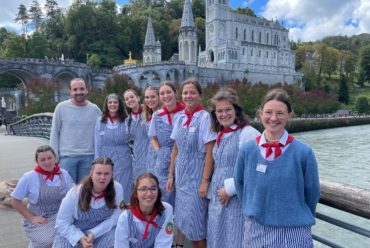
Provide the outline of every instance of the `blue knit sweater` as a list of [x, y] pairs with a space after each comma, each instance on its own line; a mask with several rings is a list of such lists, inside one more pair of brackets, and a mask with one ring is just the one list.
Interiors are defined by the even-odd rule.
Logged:
[[[259, 223], [263, 225], [281, 227], [297, 227], [313, 225], [315, 222], [315, 212], [316, 206], [320, 197], [320, 189], [317, 162], [311, 148], [307, 145], [295, 139], [281, 156], [272, 161], [265, 160], [261, 155], [258, 145], [256, 141], [249, 141], [240, 148], [234, 173], [234, 176], [237, 194], [242, 204], [244, 215], [252, 217]], [[258, 164], [260, 169], [266, 167], [266, 172], [261, 172], [256, 169]]]

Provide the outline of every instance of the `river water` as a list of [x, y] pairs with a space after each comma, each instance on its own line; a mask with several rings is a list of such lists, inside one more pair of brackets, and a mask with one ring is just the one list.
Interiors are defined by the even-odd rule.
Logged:
[[[365, 188], [370, 189], [370, 125], [356, 126], [295, 133], [291, 135], [308, 144], [313, 148], [319, 164], [319, 168], [320, 178], [353, 185]], [[362, 248], [370, 248], [370, 239], [350, 232], [318, 220], [313, 229], [314, 233], [340, 244], [345, 247]], [[343, 221], [349, 222], [370, 230], [370, 221], [363, 218], [350, 215], [341, 211], [330, 208], [319, 204], [318, 208], [318, 212], [337, 218]], [[314, 247], [326, 247], [316, 243]]]

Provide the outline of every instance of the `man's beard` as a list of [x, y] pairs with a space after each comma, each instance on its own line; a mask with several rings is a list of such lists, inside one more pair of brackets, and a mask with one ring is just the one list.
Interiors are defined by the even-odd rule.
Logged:
[[74, 97], [75, 101], [81, 103], [85, 101], [86, 99], [86, 95], [75, 95]]

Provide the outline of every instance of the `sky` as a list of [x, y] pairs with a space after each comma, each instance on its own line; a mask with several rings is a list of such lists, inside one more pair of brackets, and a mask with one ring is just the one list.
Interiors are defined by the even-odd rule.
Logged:
[[[345, 35], [349, 36], [364, 33], [370, 33], [370, 0], [229, 0], [229, 3], [232, 8], [243, 7], [247, 6], [253, 9], [258, 16], [263, 17], [269, 20], [278, 19], [285, 27], [289, 29], [289, 38], [295, 41], [316, 41], [331, 35]], [[21, 27], [13, 21], [18, 11], [18, 6], [23, 3], [28, 9], [32, 0], [0, 0], [0, 27], [5, 27], [10, 30], [20, 31]], [[57, 0], [60, 7], [68, 7], [73, 0]], [[115, 0], [119, 4], [123, 4], [128, 2], [128, 0]], [[45, 0], [39, 0], [40, 5], [44, 5]]]

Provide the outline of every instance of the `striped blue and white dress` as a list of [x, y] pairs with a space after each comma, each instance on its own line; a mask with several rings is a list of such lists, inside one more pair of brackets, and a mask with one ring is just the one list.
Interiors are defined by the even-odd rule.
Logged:
[[[233, 178], [234, 168], [240, 146], [247, 141], [255, 139], [260, 134], [257, 130], [250, 126], [246, 126], [233, 132], [224, 134], [219, 144], [214, 146], [213, 150], [214, 166], [214, 170], [208, 192], [209, 203], [208, 216], [207, 244], [208, 248], [243, 248], [244, 230], [244, 216], [243, 218], [241, 203], [237, 197]], [[229, 196], [229, 201], [226, 207], [220, 203], [217, 193], [220, 188], [224, 188]], [[237, 127], [235, 124], [230, 127], [235, 130]]]
[[[154, 173], [157, 177], [159, 181], [162, 193], [163, 201], [164, 201], [174, 206], [175, 192], [166, 192], [166, 184], [168, 179], [170, 162], [170, 155], [175, 141], [170, 138], [173, 128], [173, 126], [163, 120], [168, 118], [165, 116], [158, 116], [162, 111], [161, 109], [153, 114], [153, 118], [152, 121], [154, 125], [151, 125], [151, 128], [154, 127], [155, 135], [157, 137], [159, 145], [159, 149], [156, 153], [156, 159], [154, 167]], [[175, 114], [172, 120], [175, 120]]]
[[[97, 248], [109, 248], [114, 246], [115, 230], [121, 211], [118, 207], [113, 209], [107, 207], [105, 198], [91, 199], [90, 208], [84, 212], [79, 207], [81, 191], [81, 185], [77, 185], [68, 192], [62, 202], [57, 215], [55, 227], [57, 231], [54, 239], [53, 248], [62, 248], [81, 247], [80, 241], [82, 237], [86, 236], [91, 231], [95, 237], [93, 246]], [[118, 206], [123, 199], [123, 191], [122, 186], [118, 182], [114, 181], [115, 199], [115, 205]]]
[[[132, 182], [135, 183], [136, 178], [143, 173], [148, 171], [148, 167], [152, 167], [148, 164], [148, 160], [150, 157], [150, 153], [148, 154], [151, 148], [150, 142], [148, 134], [148, 123], [146, 122], [143, 114], [141, 114], [140, 117], [131, 115], [131, 123], [128, 125], [129, 133], [133, 141], [133, 150], [132, 173]], [[127, 122], [128, 123], [130, 118], [126, 118]]]
[[[98, 225], [102, 222], [109, 218], [113, 214], [114, 210], [110, 209], [106, 206], [98, 209], [94, 209], [90, 208], [88, 211], [84, 211], [78, 210], [78, 219], [74, 221], [75, 227], [79, 229], [85, 233]], [[103, 235], [94, 239], [94, 247], [99, 248], [108, 248], [113, 247], [114, 243], [115, 231], [115, 227]], [[68, 240], [61, 236], [57, 231], [53, 245], [53, 248], [67, 248], [78, 247], [78, 248], [82, 247], [80, 243], [78, 243], [73, 247]]]
[[98, 118], [96, 123], [95, 132], [95, 158], [101, 156], [106, 156], [112, 159], [114, 163], [113, 171], [113, 175], [114, 179], [120, 183], [123, 187], [123, 193], [124, 200], [127, 204], [130, 200], [133, 188], [132, 177], [132, 158], [129, 146], [129, 136], [127, 131], [127, 127], [125, 122], [120, 122], [113, 124], [108, 119], [106, 123], [101, 122], [101, 118]]
[[30, 203], [27, 208], [33, 215], [38, 216], [42, 216], [49, 221], [45, 224], [33, 224], [28, 220], [24, 218], [22, 220], [22, 225], [27, 236], [31, 242], [31, 247], [36, 248], [43, 248], [47, 247], [51, 245], [54, 239], [55, 231], [55, 222], [57, 213], [62, 200], [65, 195], [69, 189], [66, 184], [63, 174], [60, 175], [60, 186], [55, 186], [51, 187], [47, 186], [47, 185], [42, 174], [38, 174], [40, 189], [39, 193], [38, 202], [34, 204]]
[[174, 125], [174, 129], [170, 137], [174, 139], [178, 148], [178, 154], [175, 160], [175, 188], [176, 192], [174, 213], [175, 217], [175, 224], [184, 234], [188, 239], [194, 241], [206, 239], [207, 235], [207, 218], [208, 200], [199, 196], [198, 192], [203, 174], [205, 159], [205, 144], [216, 139], [216, 133], [211, 133], [210, 126], [210, 117], [208, 111], [202, 110], [194, 114], [189, 127], [183, 127], [187, 118], [183, 110], [181, 115]]
[[142, 240], [143, 233], [139, 231], [139, 230], [134, 222], [134, 218], [133, 214], [129, 211], [128, 212], [128, 217], [129, 235], [130, 239], [129, 241], [130, 247], [128, 248], [150, 248], [154, 247], [155, 241], [160, 231], [161, 230], [165, 220], [165, 216], [164, 214], [160, 215], [156, 215], [158, 216], [154, 219], [154, 222], [158, 224], [158, 228], [155, 228], [151, 225], [149, 225], [149, 233], [146, 239]]

